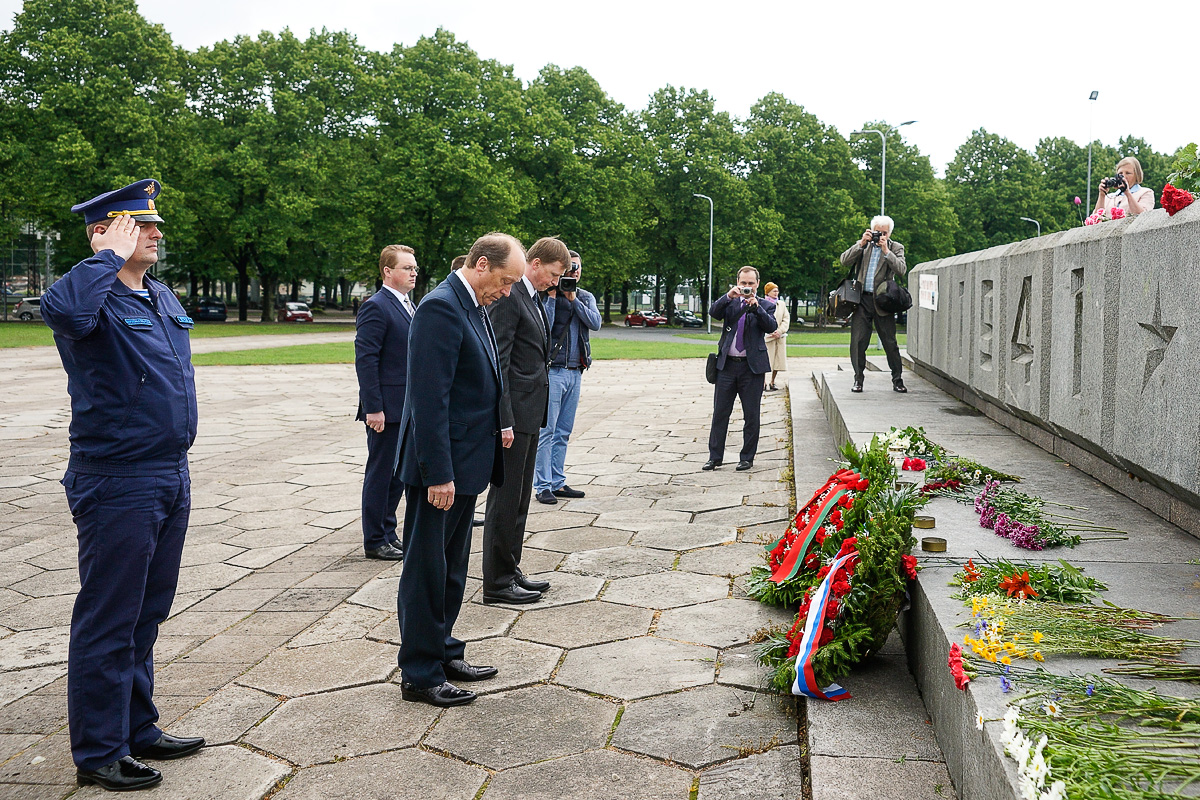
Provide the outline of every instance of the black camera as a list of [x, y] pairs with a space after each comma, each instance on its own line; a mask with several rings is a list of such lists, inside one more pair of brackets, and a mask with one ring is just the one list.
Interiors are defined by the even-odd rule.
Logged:
[[578, 278], [561, 277], [558, 282], [557, 289], [566, 292], [573, 292], [577, 291], [578, 282]]
[[882, 235], [882, 231], [876, 230], [872, 230], [871, 233], [872, 242], [875, 244], [879, 243]]
[[1126, 186], [1123, 176], [1118, 175], [1110, 177], [1106, 177], [1103, 182], [1106, 190], [1123, 190]]

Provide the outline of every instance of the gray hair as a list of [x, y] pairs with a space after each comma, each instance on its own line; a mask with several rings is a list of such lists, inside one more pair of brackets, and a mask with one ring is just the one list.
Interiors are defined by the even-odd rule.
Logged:
[[878, 225], [882, 224], [887, 226], [889, 235], [894, 229], [894, 222], [891, 217], [884, 215], [878, 215], [873, 217], [870, 224], [870, 228], [873, 229]]

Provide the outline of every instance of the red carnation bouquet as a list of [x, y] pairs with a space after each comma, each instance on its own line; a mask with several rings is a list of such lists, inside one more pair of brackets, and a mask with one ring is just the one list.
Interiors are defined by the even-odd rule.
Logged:
[[1179, 211], [1193, 203], [1195, 198], [1189, 191], [1177, 188], [1169, 183], [1164, 186], [1161, 198], [1162, 207], [1168, 212], [1169, 216], [1173, 216]]

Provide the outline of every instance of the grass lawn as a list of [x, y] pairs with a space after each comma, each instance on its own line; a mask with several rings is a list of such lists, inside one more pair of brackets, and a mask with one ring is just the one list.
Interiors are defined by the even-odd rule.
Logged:
[[[197, 366], [295, 365], [300, 364], [352, 364], [354, 360], [354, 347], [352, 341], [323, 344], [301, 345], [273, 348], [193, 354], [192, 361]], [[606, 360], [705, 359], [709, 351], [705, 348], [683, 343], [599, 339], [592, 342], [594, 360]], [[790, 357], [831, 357], [846, 356], [845, 352], [826, 347], [788, 347]]]
[[[192, 333], [192, 338], [220, 338], [253, 335], [301, 334], [308, 333], [328, 333], [354, 330], [353, 324], [327, 323], [302, 324], [298, 323], [265, 323], [263, 322], [217, 322], [198, 322]], [[53, 345], [53, 334], [43, 322], [0, 322], [0, 348]]]
[[[788, 332], [789, 354], [793, 346], [835, 344], [849, 346], [850, 338], [850, 333], [848, 329], [843, 332], [815, 332], [797, 331], [793, 329]], [[720, 334], [694, 333], [678, 333], [676, 337], [717, 342]], [[897, 333], [897, 341], [900, 347], [906, 347], [906, 333]], [[877, 340], [877, 336], [873, 337]]]

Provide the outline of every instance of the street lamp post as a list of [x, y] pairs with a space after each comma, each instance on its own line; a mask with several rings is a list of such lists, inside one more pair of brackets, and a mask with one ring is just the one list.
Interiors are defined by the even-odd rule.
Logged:
[[1040, 237], [1040, 223], [1038, 220], [1022, 216], [1020, 218], [1021, 220], [1035, 224], [1037, 227], [1037, 236]]
[[707, 332], [711, 335], [711, 317], [709, 313], [712, 303], [713, 259], [713, 226], [714, 206], [712, 198], [704, 194], [694, 193], [692, 196], [708, 200], [710, 207], [709, 262], [708, 279], [707, 302], [705, 310], [705, 316], [707, 323]]
[[[851, 135], [862, 134], [875, 134], [881, 136], [881, 196], [880, 215], [885, 215], [886, 162], [886, 137], [884, 131], [873, 129], [851, 131]], [[899, 126], [884, 126], [887, 131], [892, 131], [904, 126], [913, 124], [917, 120], [912, 120], [901, 123]]]
[[[1088, 154], [1087, 185], [1087, 198], [1086, 213], [1090, 214], [1092, 208], [1090, 196], [1092, 181], [1092, 129], [1094, 117], [1094, 103], [1089, 105], [1089, 131]], [[1096, 101], [1098, 97], [1098, 91], [1091, 91], [1089, 98], [1090, 101]]]

